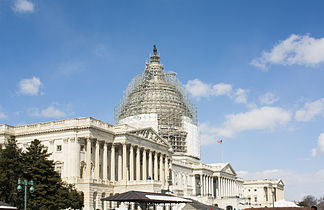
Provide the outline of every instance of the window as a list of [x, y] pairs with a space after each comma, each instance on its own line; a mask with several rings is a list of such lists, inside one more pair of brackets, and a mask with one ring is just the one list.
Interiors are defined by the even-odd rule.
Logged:
[[61, 166], [57, 166], [56, 169], [56, 170], [59, 174], [61, 177], [62, 171], [62, 167]]
[[62, 145], [57, 145], [57, 147], [56, 151], [62, 151]]
[[80, 151], [83, 152], [85, 151], [85, 145], [81, 144], [80, 147]]
[[255, 195], [255, 202], [257, 202], [257, 197]]
[[255, 193], [257, 190], [258, 189], [254, 189]]

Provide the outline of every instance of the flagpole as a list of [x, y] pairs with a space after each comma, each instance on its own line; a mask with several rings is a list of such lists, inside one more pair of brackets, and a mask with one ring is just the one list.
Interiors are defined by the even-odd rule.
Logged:
[[221, 143], [221, 162], [223, 163], [224, 162], [223, 155], [223, 145]]

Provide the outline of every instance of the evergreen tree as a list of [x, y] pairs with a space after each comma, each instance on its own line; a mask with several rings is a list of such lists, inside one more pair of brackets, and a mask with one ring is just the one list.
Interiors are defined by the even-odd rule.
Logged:
[[81, 208], [83, 205], [83, 195], [75, 190], [74, 185], [67, 185], [63, 183], [61, 179], [59, 174], [54, 170], [54, 165], [53, 160], [49, 160], [48, 158], [50, 155], [45, 147], [41, 144], [39, 140], [33, 140], [27, 150], [23, 157], [24, 163], [28, 166], [25, 171], [24, 178], [28, 180], [33, 180], [35, 189], [34, 193], [29, 193], [28, 206], [29, 209], [37, 210], [40, 209], [48, 209], [52, 210], [70, 208]]
[[11, 137], [5, 145], [6, 148], [0, 150], [0, 200], [18, 208], [21, 209], [23, 204], [23, 197], [17, 193], [18, 180], [21, 176], [25, 167], [22, 163], [22, 154], [21, 150], [17, 147], [15, 138]]

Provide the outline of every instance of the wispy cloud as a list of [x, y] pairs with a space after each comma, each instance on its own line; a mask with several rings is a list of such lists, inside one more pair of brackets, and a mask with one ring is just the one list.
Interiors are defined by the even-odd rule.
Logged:
[[16, 12], [21, 13], [33, 13], [35, 9], [34, 5], [31, 1], [25, 0], [16, 0], [14, 4], [13, 10]]
[[56, 118], [65, 117], [68, 115], [65, 112], [59, 109], [53, 105], [50, 106], [44, 109], [35, 108], [31, 109], [28, 111], [30, 116], [46, 118]]
[[321, 98], [321, 99], [311, 102], [305, 103], [305, 104], [303, 108], [296, 111], [295, 118], [297, 121], [306, 122], [313, 120], [317, 116], [321, 115], [324, 116], [324, 98]]
[[80, 60], [71, 60], [66, 62], [65, 62], [59, 65], [58, 68], [58, 73], [65, 76], [69, 76], [83, 71], [85, 70], [84, 65]]
[[296, 64], [299, 65], [314, 66], [320, 64], [324, 62], [324, 38], [317, 39], [309, 36], [310, 35], [299, 36], [301, 35], [292, 34], [285, 40], [281, 41], [277, 44], [269, 51], [263, 51], [261, 56], [252, 60], [251, 64], [261, 69], [266, 70], [272, 65], [292, 65]]
[[203, 145], [211, 144], [216, 143], [217, 138], [225, 137], [230, 138], [234, 136], [240, 132], [247, 131], [255, 130], [274, 129], [279, 126], [283, 126], [287, 124], [291, 119], [291, 114], [290, 112], [279, 107], [264, 106], [260, 108], [255, 108], [247, 112], [240, 113], [236, 114], [231, 114], [226, 116], [226, 121], [220, 126], [213, 126], [206, 123], [202, 123], [199, 127], [201, 132], [201, 141]]
[[42, 83], [38, 77], [33, 77], [29, 79], [22, 79], [19, 83], [19, 92], [24, 95], [30, 95], [35, 96], [39, 94]]
[[316, 149], [315, 147], [312, 151], [312, 155], [313, 157], [318, 156], [324, 156], [324, 132], [323, 134], [322, 132], [318, 138], [318, 144]]
[[278, 101], [279, 99], [279, 97], [275, 96], [273, 93], [269, 92], [266, 93], [259, 98], [261, 104], [270, 105]]
[[1, 105], [0, 108], [0, 120], [6, 119], [7, 117], [7, 116], [3, 111]]
[[222, 83], [214, 84], [214, 85], [202, 82], [201, 80], [197, 78], [193, 80], [189, 80], [185, 85], [186, 88], [191, 95], [198, 100], [203, 97], [207, 97], [206, 98], [214, 96], [222, 96], [224, 95], [229, 97], [235, 101], [235, 103], [247, 103], [247, 90], [240, 88], [233, 90], [233, 88], [231, 84]]

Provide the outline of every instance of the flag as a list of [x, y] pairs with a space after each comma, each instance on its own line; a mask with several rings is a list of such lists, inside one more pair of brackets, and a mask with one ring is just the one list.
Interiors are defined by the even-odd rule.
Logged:
[[222, 140], [217, 140], [217, 143], [222, 144]]

